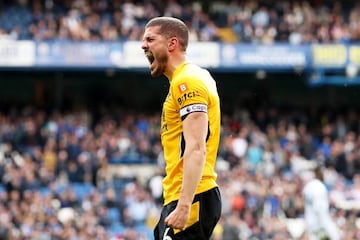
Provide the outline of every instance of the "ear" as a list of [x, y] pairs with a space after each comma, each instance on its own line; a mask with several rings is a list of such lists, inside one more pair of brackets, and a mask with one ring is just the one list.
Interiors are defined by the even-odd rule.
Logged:
[[172, 39], [171, 37], [168, 43], [168, 47], [169, 51], [174, 51], [178, 46], [178, 39], [176, 37], [172, 37]]

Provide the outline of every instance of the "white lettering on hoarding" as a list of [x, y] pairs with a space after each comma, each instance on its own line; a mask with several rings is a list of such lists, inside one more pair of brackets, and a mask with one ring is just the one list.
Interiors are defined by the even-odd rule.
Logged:
[[304, 53], [297, 52], [293, 53], [289, 52], [286, 52], [282, 54], [277, 54], [274, 50], [274, 54], [248, 53], [240, 54], [239, 58], [240, 64], [254, 65], [269, 66], [280, 65], [278, 66], [289, 65], [294, 65], [296, 66], [301, 65], [305, 65], [306, 61], [306, 59]]
[[26, 66], [31, 66], [35, 64], [35, 43], [32, 41], [13, 41], [3, 40], [0, 44], [0, 66], [19, 66], [17, 67]]

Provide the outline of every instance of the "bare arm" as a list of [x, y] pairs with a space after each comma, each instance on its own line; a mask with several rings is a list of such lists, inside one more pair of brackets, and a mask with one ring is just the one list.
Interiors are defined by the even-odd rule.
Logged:
[[184, 204], [185, 205], [190, 206], [193, 200], [194, 195], [201, 178], [205, 162], [206, 156], [206, 138], [208, 127], [208, 121], [207, 114], [202, 112], [196, 112], [191, 114], [184, 120], [183, 125], [183, 130], [185, 142], [185, 150], [183, 158], [184, 159], [183, 168], [183, 182], [179, 202], [180, 205]]
[[185, 149], [183, 157], [183, 178], [182, 187], [179, 200], [176, 208], [165, 220], [166, 224], [173, 228], [182, 229], [184, 228], [189, 217], [191, 205], [198, 185], [202, 175], [206, 158], [206, 138], [208, 127], [208, 117], [206, 113], [202, 112], [195, 112], [188, 115], [186, 119], [183, 122], [183, 132], [185, 140]]

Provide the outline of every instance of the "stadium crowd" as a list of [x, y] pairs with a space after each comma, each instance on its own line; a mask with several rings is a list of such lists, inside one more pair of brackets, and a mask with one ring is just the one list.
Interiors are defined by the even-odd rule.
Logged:
[[161, 15], [179, 17], [187, 23], [191, 32], [191, 41], [215, 41], [269, 44], [275, 42], [285, 42], [293, 44], [346, 42], [360, 40], [360, 4], [356, 1], [301, 1], [277, 0], [265, 1], [259, 0], [255, 1], [251, 0], [204, 1], [172, 0], [167, 1], [151, 0], [134, 1], [82, 0], [61, 1], [47, 0], [19, 0], [17, 1], [3, 1], [0, 5], [0, 38], [15, 39], [23, 39], [51, 41], [115, 41], [140, 40], [144, 23], [152, 17]]
[[[63, 112], [55, 110], [48, 112], [31, 107], [15, 108], [0, 112], [0, 239], [139, 239], [152, 239], [151, 231], [158, 217], [161, 204], [161, 184], [163, 163], [159, 137], [159, 113], [148, 114], [117, 109], [103, 108], [95, 113], [86, 108]], [[302, 189], [309, 169], [316, 163], [325, 167], [325, 182], [330, 191], [332, 215], [344, 234], [344, 239], [360, 239], [359, 217], [360, 185], [360, 126], [358, 112], [350, 111], [336, 114], [326, 111], [313, 115], [299, 109], [290, 111], [276, 106], [251, 112], [241, 108], [230, 114], [223, 114], [222, 133], [217, 169], [219, 176], [218, 180], [223, 196], [223, 214], [220, 222], [214, 233], [214, 239], [232, 240], [237, 239], [307, 239], [301, 224], [291, 228], [288, 219], [303, 219]], [[133, 176], [115, 177], [109, 174], [109, 167], [126, 164], [151, 164], [158, 169], [144, 182]]]
[[[108, 109], [104, 107], [96, 111], [85, 108], [65, 111], [47, 111], [28, 106], [19, 108], [14, 107], [0, 112], [0, 239], [74, 240], [87, 239], [152, 239], [151, 231], [159, 215], [161, 200], [161, 185], [163, 162], [159, 135], [160, 113], [145, 114], [121, 109]], [[325, 167], [325, 182], [330, 191], [332, 215], [343, 234], [343, 239], [360, 239], [359, 207], [360, 197], [360, 130], [359, 113], [354, 110], [340, 111], [289, 110], [278, 107], [256, 109], [250, 112], [246, 109], [236, 109], [232, 114], [224, 114], [222, 120], [222, 135], [217, 166], [219, 183], [223, 197], [223, 215], [214, 233], [214, 240], [257, 239], [297, 239], [307, 239], [299, 221], [295, 228], [290, 226], [290, 219], [303, 219], [302, 187], [308, 177], [307, 172], [316, 164]], [[190, 28], [192, 41], [212, 41], [258, 43], [287, 42], [293, 44], [320, 43], [355, 41], [360, 39], [360, 5], [355, 1], [318, 1], [314, 4], [304, 1], [208, 1], [199, 2], [175, 0], [163, 1], [78, 0], [68, 1], [38, 0], [0, 1], [0, 39], [22, 39], [54, 41], [117, 41], [140, 40], [143, 25], [149, 18], [160, 15], [176, 16], [184, 19]], [[155, 165], [158, 169], [145, 183], [133, 176], [117, 177], [109, 174], [109, 169], [115, 165]]]

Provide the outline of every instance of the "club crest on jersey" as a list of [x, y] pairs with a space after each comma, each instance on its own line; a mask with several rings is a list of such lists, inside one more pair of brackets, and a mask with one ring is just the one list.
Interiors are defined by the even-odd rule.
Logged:
[[186, 83], [182, 83], [178, 85], [178, 90], [179, 88], [180, 93], [183, 93], [188, 90], [187, 84]]

